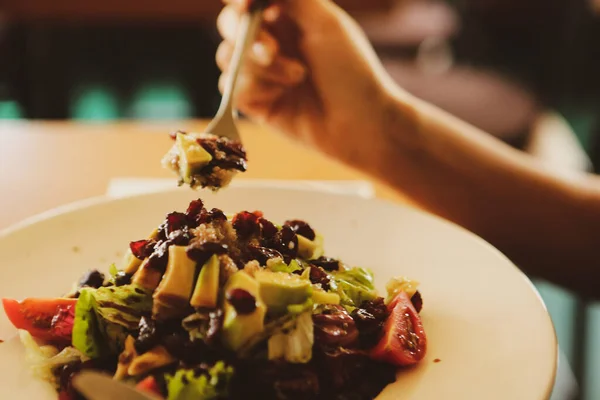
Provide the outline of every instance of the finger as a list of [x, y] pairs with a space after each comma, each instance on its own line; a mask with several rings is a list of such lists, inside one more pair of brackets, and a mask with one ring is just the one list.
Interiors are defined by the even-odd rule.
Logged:
[[[279, 46], [277, 41], [270, 33], [263, 29], [259, 33], [256, 41], [252, 46], [252, 51], [257, 62], [265, 66], [270, 64], [279, 50]], [[217, 24], [220, 34], [226, 41], [234, 43], [237, 38], [237, 31], [240, 17], [238, 13], [231, 9], [225, 8], [218, 18]]]
[[[307, 72], [305, 66], [298, 61], [282, 56], [278, 56], [270, 65], [266, 66], [256, 62], [255, 57], [251, 56], [246, 62], [243, 69], [242, 74], [253, 76], [259, 79], [287, 86], [293, 86], [298, 84], [305, 79]], [[223, 71], [228, 71], [233, 51], [233, 46], [228, 42], [222, 42], [218, 49], [216, 59], [218, 67]]]
[[[253, 114], [253, 117], [262, 119], [266, 117], [265, 112], [272, 107], [280, 97], [284, 91], [285, 87], [258, 79], [254, 79], [247, 76], [240, 76], [237, 85], [237, 89], [234, 100], [235, 106], [243, 112]], [[228, 73], [223, 73], [219, 80], [219, 90], [223, 93], [228, 77]]]

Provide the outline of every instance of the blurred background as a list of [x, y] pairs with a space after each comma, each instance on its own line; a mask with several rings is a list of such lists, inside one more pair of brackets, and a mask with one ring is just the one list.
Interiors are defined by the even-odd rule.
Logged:
[[[407, 90], [470, 122], [515, 147], [538, 156], [555, 168], [598, 171], [600, 165], [600, 0], [340, 0], [341, 4], [359, 20], [394, 79]], [[220, 0], [113, 0], [91, 1], [69, 0], [3, 0], [0, 4], [0, 119], [63, 119], [93, 121], [125, 119], [160, 119], [207, 118], [213, 115], [220, 99], [217, 89], [218, 71], [213, 60], [219, 38], [213, 25], [221, 6]], [[584, 303], [566, 291], [538, 280], [536, 284], [547, 303], [555, 323], [561, 347], [566, 354], [582, 387], [582, 400], [600, 399], [600, 380], [594, 378], [600, 374], [600, 306]]]

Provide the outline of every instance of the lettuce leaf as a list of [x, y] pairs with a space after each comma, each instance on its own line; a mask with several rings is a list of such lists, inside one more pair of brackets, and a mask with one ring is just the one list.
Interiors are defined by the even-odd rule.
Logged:
[[268, 263], [268, 267], [271, 271], [276, 272], [283, 272], [290, 273], [290, 274], [303, 269], [300, 265], [297, 260], [291, 260], [290, 265], [286, 264], [282, 259], [281, 262], [273, 263], [274, 264]]
[[373, 272], [368, 269], [359, 267], [355, 267], [344, 271], [331, 272], [331, 291], [338, 293], [340, 296], [340, 303], [345, 306], [353, 307], [357, 307], [364, 301], [377, 299], [377, 293], [375, 289]]
[[137, 328], [142, 315], [152, 312], [152, 295], [146, 290], [137, 285], [125, 285], [117, 287], [113, 286], [109, 287], [101, 287], [94, 292], [96, 304], [96, 311], [100, 317], [109, 322], [122, 326], [127, 329], [132, 330]]
[[282, 331], [271, 336], [268, 341], [268, 356], [269, 360], [284, 360], [290, 363], [308, 363], [312, 357], [312, 351], [314, 340], [312, 313], [311, 311], [307, 311], [296, 318], [295, 325], [291, 329]]
[[386, 288], [388, 296], [387, 295], [386, 303], [390, 302], [402, 291], [406, 292], [409, 298], [413, 296], [416, 292], [419, 286], [419, 282], [409, 279], [405, 277], [394, 277], [387, 283]]
[[109, 354], [117, 354], [121, 351], [128, 332], [136, 329], [142, 315], [150, 313], [152, 308], [152, 298], [150, 293], [135, 285], [127, 285], [118, 287], [102, 287], [98, 289], [88, 288], [81, 289], [79, 298], [76, 305], [72, 341], [74, 347], [90, 358], [96, 358]]
[[114, 278], [119, 272], [119, 269], [117, 267], [115, 263], [114, 263], [109, 267], [109, 271], [110, 275]]
[[228, 366], [223, 362], [219, 361], [214, 366], [209, 369], [207, 374], [202, 374], [198, 376], [193, 370], [182, 369], [177, 371], [174, 375], [166, 375], [167, 388], [168, 394], [167, 400], [205, 400], [222, 399], [227, 398], [230, 382], [233, 376], [234, 371], [232, 367]]
[[36, 377], [52, 384], [56, 388], [60, 387], [55, 371], [67, 365], [88, 360], [80, 351], [72, 347], [66, 347], [61, 351], [52, 346], [39, 346], [33, 338], [27, 331], [19, 330], [19, 338], [25, 350], [25, 357], [27, 362], [31, 367], [32, 374]]
[[90, 288], [82, 288], [75, 308], [75, 316], [72, 335], [72, 346], [90, 358], [97, 358], [101, 356], [103, 352], [103, 342], [95, 309], [96, 303], [94, 294], [95, 290]]

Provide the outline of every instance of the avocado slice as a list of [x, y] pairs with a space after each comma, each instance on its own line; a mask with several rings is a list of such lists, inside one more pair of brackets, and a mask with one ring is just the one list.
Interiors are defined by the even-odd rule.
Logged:
[[187, 257], [186, 246], [170, 246], [167, 266], [166, 271], [161, 281], [153, 295], [153, 317], [158, 320], [163, 320], [183, 316], [189, 303], [192, 292], [196, 268], [196, 262]]
[[123, 266], [122, 270], [126, 273], [132, 275], [137, 272], [143, 261], [139, 259], [133, 255], [130, 249], [128, 249], [124, 257], [123, 262]]
[[329, 304], [340, 305], [340, 298], [339, 294], [325, 291], [320, 289], [314, 289], [312, 297], [315, 304]]
[[132, 278], [132, 283], [138, 285], [147, 290], [152, 292], [156, 289], [160, 282], [162, 276], [161, 272], [153, 268], [151, 268], [148, 262], [148, 258], [142, 262], [140, 266], [135, 273]]
[[244, 315], [239, 315], [231, 304], [225, 300], [224, 307], [223, 338], [225, 346], [234, 351], [237, 351], [245, 345], [250, 339], [264, 331], [264, 321], [267, 309], [259, 294], [259, 289], [258, 282], [244, 271], [238, 271], [229, 278], [225, 286], [225, 292], [237, 288], [245, 290], [256, 298], [256, 308], [252, 313]]
[[220, 263], [217, 255], [213, 255], [203, 266], [196, 282], [195, 288], [191, 298], [190, 303], [194, 308], [198, 308], [202, 307], [209, 308], [215, 308], [217, 304], [219, 285], [219, 281]]
[[138, 355], [132, 360], [128, 368], [127, 373], [130, 376], [135, 377], [147, 374], [151, 371], [174, 363], [177, 361], [166, 349], [165, 347], [159, 345], [144, 353], [145, 354]]
[[255, 273], [255, 278], [258, 283], [260, 295], [270, 313], [277, 314], [283, 313], [287, 310], [287, 306], [295, 304], [302, 304], [312, 296], [312, 288], [311, 283], [308, 279], [304, 279], [300, 276], [283, 272], [274, 272], [266, 270], [260, 270]]
[[324, 254], [323, 237], [317, 233], [315, 239], [312, 241], [301, 235], [297, 235], [298, 239], [298, 256], [306, 260], [316, 259], [320, 257]]
[[196, 141], [196, 137], [194, 135], [190, 134], [177, 133], [175, 145], [179, 158], [178, 163], [180, 176], [186, 184], [190, 184], [193, 175], [197, 171], [208, 164], [212, 161], [212, 156]]

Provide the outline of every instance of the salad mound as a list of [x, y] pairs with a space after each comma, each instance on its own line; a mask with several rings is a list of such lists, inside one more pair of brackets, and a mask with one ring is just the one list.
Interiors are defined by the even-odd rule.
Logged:
[[173, 212], [145, 239], [131, 242], [121, 268], [112, 265], [107, 276], [97, 270], [86, 273], [68, 295], [54, 299], [2, 300], [7, 315], [18, 330], [36, 374], [54, 384], [61, 400], [81, 398], [71, 386], [71, 379], [84, 368], [103, 371], [167, 400], [249, 399], [373, 399], [394, 379], [399, 368], [419, 363], [426, 353], [426, 337], [419, 314], [423, 303], [415, 281], [396, 277], [388, 283], [386, 299], [375, 291], [373, 274], [369, 269], [350, 266], [324, 255], [323, 237], [304, 221], [291, 219], [280, 226], [266, 219], [262, 213], [243, 211], [229, 217], [218, 209], [207, 210], [200, 199], [191, 202], [185, 213]]

